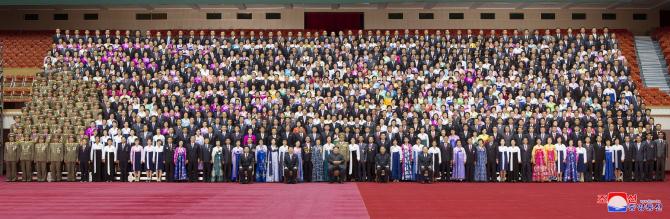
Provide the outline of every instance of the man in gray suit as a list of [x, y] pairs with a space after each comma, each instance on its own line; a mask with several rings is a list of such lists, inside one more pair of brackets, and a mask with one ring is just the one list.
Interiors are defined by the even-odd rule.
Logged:
[[654, 173], [656, 157], [656, 145], [652, 140], [652, 134], [648, 133], [647, 135], [646, 133], [647, 139], [647, 140], [642, 143], [646, 149], [645, 154], [645, 158], [646, 160], [644, 169], [645, 175], [644, 181], [651, 181], [655, 177]]
[[658, 138], [655, 142], [656, 148], [656, 176], [655, 180], [660, 181], [664, 181], [665, 179], [665, 162], [667, 158], [667, 143], [665, 139], [665, 135], [664, 132], [659, 132]]

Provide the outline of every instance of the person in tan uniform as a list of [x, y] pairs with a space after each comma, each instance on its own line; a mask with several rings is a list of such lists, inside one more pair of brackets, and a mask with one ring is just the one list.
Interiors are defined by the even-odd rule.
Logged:
[[[345, 164], [348, 164], [349, 158], [349, 145], [345, 138], [345, 137], [344, 133], [340, 133], [336, 144], [339, 148], [339, 150], [340, 154], [344, 157], [344, 161], [345, 167], [346, 168], [349, 166]], [[343, 181], [346, 181], [346, 178], [347, 174], [342, 174], [341, 176], [343, 179]], [[345, 173], [348, 171], [346, 169], [342, 171]]]
[[19, 141], [18, 143], [20, 146], [20, 162], [22, 174], [22, 181], [27, 182], [32, 181], [32, 174], [33, 176], [32, 166], [34, 158], [35, 150], [34, 146], [34, 142], [29, 140], [29, 139], [24, 137], [24, 138]]
[[66, 144], [65, 145], [65, 152], [64, 159], [66, 167], [67, 175], [67, 181], [72, 182], [76, 181], [76, 165], [78, 154], [78, 145], [74, 140], [74, 136], [72, 135], [68, 135], [68, 140]]
[[35, 144], [35, 158], [34, 156], [35, 167], [37, 171], [37, 181], [41, 182], [45, 182], [47, 178], [47, 170], [48, 154], [49, 148], [48, 143], [45, 142], [45, 136], [43, 135], [38, 138], [38, 143]]
[[51, 180], [57, 182], [62, 179], [62, 175], [61, 164], [63, 160], [63, 154], [64, 152], [63, 147], [63, 143], [58, 140], [54, 135], [50, 141], [49, 148], [49, 155], [50, 169], [52, 176], [51, 176], [53, 180]]
[[17, 163], [19, 160], [20, 147], [15, 140], [14, 134], [12, 132], [8, 137], [8, 141], [5, 145], [4, 157], [6, 172], [6, 182], [12, 182], [17, 180]]

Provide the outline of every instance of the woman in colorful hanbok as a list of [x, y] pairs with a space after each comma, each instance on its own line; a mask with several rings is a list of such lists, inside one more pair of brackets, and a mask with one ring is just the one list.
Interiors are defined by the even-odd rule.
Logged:
[[323, 170], [324, 159], [323, 152], [320, 139], [316, 139], [315, 142], [316, 143], [312, 148], [313, 169], [312, 174], [312, 180], [315, 182], [320, 182], [324, 181], [324, 168]]
[[243, 152], [243, 148], [241, 147], [241, 143], [238, 139], [238, 141], [236, 141], [236, 146], [231, 150], [232, 168], [231, 180], [234, 182], [237, 182], [239, 173], [239, 165], [240, 157]]
[[614, 151], [612, 145], [611, 147], [611, 142], [608, 138], [608, 140], [606, 140], [605, 153], [605, 159], [603, 171], [604, 181], [609, 182], [613, 181], [615, 180], [614, 171], [615, 162], [614, 157]]
[[276, 144], [276, 139], [272, 139], [271, 141], [270, 150], [268, 154], [267, 171], [267, 182], [279, 182], [280, 180], [280, 176], [279, 172], [281, 172], [279, 167], [280, 167], [279, 163], [281, 162], [279, 158], [279, 148]]
[[329, 166], [328, 159], [333, 150], [334, 145], [335, 146], [332, 142], [332, 139], [329, 135], [326, 139], [326, 144], [323, 145], [323, 157], [322, 155], [323, 163], [323, 171], [322, 173], [324, 177], [324, 181], [329, 182], [330, 182], [328, 171]]
[[266, 162], [267, 152], [267, 146], [263, 145], [262, 144], [262, 140], [260, 140], [259, 143], [260, 144], [255, 147], [255, 158], [256, 162], [255, 169], [255, 182], [266, 182], [266, 170], [267, 166]]
[[568, 182], [577, 182], [579, 179], [577, 168], [577, 165], [579, 156], [576, 147], [574, 147], [574, 143], [571, 139], [569, 142], [568, 148], [567, 146], [565, 154], [565, 159], [564, 161], [560, 161], [558, 162], [562, 162], [565, 166], [563, 174], [563, 181]]
[[402, 169], [402, 180], [405, 181], [413, 181], [415, 180], [414, 169], [414, 161], [413, 157], [412, 146], [409, 142], [409, 138], [405, 138], [404, 141], [405, 142], [402, 146], [402, 154], [401, 158], [402, 162], [401, 161]]
[[[135, 139], [135, 145], [131, 148], [131, 152], [130, 156], [132, 167], [133, 177], [133, 181], [139, 181], [140, 179], [141, 172], [143, 168], [144, 158], [144, 151], [139, 139]], [[174, 177], [172, 176], [167, 176], [170, 177]]]
[[480, 182], [488, 181], [487, 180], [486, 166], [487, 160], [487, 153], [486, 148], [484, 144], [480, 144], [476, 147], [475, 158], [475, 181]]
[[217, 141], [216, 145], [212, 150], [212, 156], [211, 154], [213, 167], [212, 170], [212, 176], [211, 181], [214, 182], [222, 182], [224, 177], [223, 178], [223, 173], [222, 169], [223, 165], [223, 148], [220, 144], [220, 141]]
[[557, 157], [557, 153], [555, 145], [552, 141], [552, 138], [547, 138], [547, 144], [543, 147], [545, 148], [546, 170], [549, 182], [550, 181], [558, 180], [557, 179], [557, 172], [556, 165]]
[[414, 178], [415, 180], [419, 180], [419, 176], [418, 171], [419, 173], [418, 158], [419, 156], [422, 152], [424, 145], [422, 144], [420, 139], [416, 139], [416, 144], [412, 146], [412, 150], [413, 166], [413, 172]]
[[186, 149], [183, 145], [183, 141], [180, 141], [178, 146], [179, 147], [175, 149], [173, 161], [175, 165], [174, 177], [175, 181], [185, 181], [189, 178], [188, 177], [186, 169], [186, 154], [187, 150]]
[[401, 147], [397, 145], [397, 140], [393, 139], [393, 144], [390, 149], [391, 157], [390, 169], [391, 173], [391, 180], [395, 182], [397, 182], [400, 180], [402, 171], [401, 172], [402, 149]]
[[304, 179], [303, 174], [303, 166], [302, 149], [300, 143], [300, 141], [297, 141], [293, 151], [298, 161], [298, 170], [297, 181], [299, 182], [303, 182]]
[[468, 158], [465, 150], [462, 146], [462, 145], [461, 141], [457, 141], [456, 145], [457, 146], [453, 148], [453, 154], [452, 152], [453, 157], [452, 160], [453, 166], [451, 180], [463, 181], [465, 177], [465, 163]]
[[546, 162], [547, 164], [546, 154], [544, 146], [541, 145], [541, 140], [537, 138], [536, 145], [533, 147], [532, 152], [532, 156], [531, 160], [534, 166], [533, 167], [533, 175], [532, 177], [534, 182], [545, 182], [547, 181], [547, 177]]

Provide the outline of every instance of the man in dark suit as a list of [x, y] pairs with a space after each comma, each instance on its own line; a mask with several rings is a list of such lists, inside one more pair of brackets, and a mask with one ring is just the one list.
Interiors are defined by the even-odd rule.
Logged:
[[588, 162], [584, 165], [586, 165], [586, 169], [584, 175], [584, 180], [585, 182], [589, 182], [593, 181], [593, 166], [595, 161], [594, 158], [594, 147], [592, 143], [591, 145], [591, 138], [585, 138], [585, 142], [584, 147], [586, 152], [585, 159]]
[[499, 145], [494, 142], [490, 142], [485, 145], [486, 149], [487, 157], [486, 169], [487, 175], [487, 179], [489, 182], [493, 182], [496, 180], [497, 176], [497, 166], [496, 161], [498, 153], [498, 147]]
[[128, 165], [130, 162], [130, 152], [131, 146], [128, 142], [127, 144], [125, 138], [121, 138], [121, 142], [118, 146], [117, 149], [117, 158], [120, 171], [121, 172], [120, 179], [121, 182], [128, 182]]
[[375, 155], [375, 165], [377, 180], [379, 182], [388, 182], [389, 178], [390, 164], [390, 154], [386, 153], [386, 148], [382, 146], [379, 150], [379, 153]]
[[164, 153], [163, 153], [165, 165], [164, 164], [166, 175], [165, 173], [166, 181], [169, 182], [173, 182], [174, 180], [174, 168], [175, 166], [173, 158], [174, 156], [174, 152], [176, 148], [176, 144], [174, 142], [174, 138], [172, 137], [168, 137], [167, 142], [164, 148]]
[[428, 147], [424, 146], [422, 149], [422, 153], [420, 155], [419, 153], [418, 162], [418, 166], [420, 171], [418, 176], [417, 181], [420, 181], [422, 183], [428, 183], [433, 181], [432, 177], [433, 175], [431, 168], [432, 164], [432, 158], [430, 154], [428, 152]]
[[294, 156], [293, 147], [288, 147], [288, 156], [285, 156], [283, 162], [284, 169], [285, 183], [292, 184], [293, 184], [297, 183], [297, 179], [298, 163], [297, 158], [298, 157]]
[[189, 181], [190, 182], [194, 182], [198, 180], [198, 175], [199, 169], [198, 171], [199, 155], [199, 147], [196, 143], [195, 140], [195, 136], [191, 137], [190, 142], [187, 147], [187, 170]]
[[593, 172], [594, 181], [597, 182], [603, 181], [603, 165], [605, 158], [605, 148], [602, 141], [604, 139], [600, 136], [596, 136], [596, 142], [593, 148], [594, 153], [593, 154], [594, 161], [593, 164], [594, 165]]
[[222, 174], [224, 178], [224, 182], [228, 182], [231, 180], [232, 174], [232, 151], [233, 147], [231, 144], [231, 139], [229, 138], [225, 138], [225, 143], [223, 146], [222, 154], [223, 156], [222, 160], [223, 160]]
[[210, 143], [210, 140], [207, 138], [204, 139], [204, 144], [201, 146], [199, 151], [200, 155], [199, 154], [200, 161], [203, 167], [203, 181], [206, 182], [210, 182], [211, 180], [211, 165], [212, 157], [211, 155], [213, 147]]
[[[467, 139], [467, 146], [465, 147], [466, 155], [467, 158], [465, 164], [465, 180], [469, 182], [475, 181], [474, 180], [475, 159], [471, 159], [471, 158], [475, 158], [476, 150], [476, 149], [472, 142], [472, 138], [468, 138], [470, 139]], [[483, 141], [479, 139], [479, 143], [483, 143]]]
[[[333, 151], [333, 152], [328, 158], [329, 167], [328, 168], [328, 172], [330, 176], [330, 183], [332, 183], [336, 181], [336, 177], [338, 183], [342, 183], [343, 179], [343, 177], [341, 177], [341, 171], [345, 170], [345, 160], [343, 155], [339, 153], [340, 149], [339, 146], [334, 146]], [[289, 152], [290, 154], [290, 150], [289, 148]]]
[[530, 182], [532, 178], [532, 166], [531, 162], [532, 156], [532, 148], [528, 143], [528, 138], [524, 137], [522, 141], [522, 144], [520, 148], [521, 154], [520, 152], [521, 162], [521, 178], [523, 182]]
[[244, 148], [244, 153], [241, 155], [240, 160], [240, 165], [239, 169], [240, 173], [240, 183], [242, 184], [246, 184], [251, 183], [253, 175], [254, 158], [254, 154], [253, 156], [250, 152], [250, 150], [249, 146]]
[[635, 155], [635, 143], [630, 141], [630, 137], [629, 136], [625, 136], [623, 145], [624, 149], [623, 148], [625, 157], [624, 155], [623, 168], [623, 180], [627, 182], [628, 182], [632, 181], [633, 163], [633, 162]]
[[640, 136], [637, 136], [636, 139], [634, 150], [633, 154], [634, 154], [633, 160], [634, 164], [634, 180], [640, 182], [638, 181], [643, 181], [645, 177], [645, 173], [644, 168], [646, 161], [646, 151], [645, 144], [642, 144]]

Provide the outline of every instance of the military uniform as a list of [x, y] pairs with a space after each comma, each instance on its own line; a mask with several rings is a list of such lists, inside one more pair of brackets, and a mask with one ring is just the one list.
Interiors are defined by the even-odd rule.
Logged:
[[25, 182], [32, 181], [32, 174], [33, 176], [32, 166], [34, 158], [35, 150], [34, 146], [34, 142], [30, 141], [23, 141], [19, 142], [21, 149], [20, 160], [22, 175], [22, 180]]
[[6, 181], [10, 181], [9, 182], [18, 180], [17, 179], [17, 163], [19, 160], [20, 148], [17, 142], [11, 141], [10, 141], [5, 144], [4, 159], [6, 167]]
[[45, 182], [46, 181], [47, 173], [47, 169], [48, 155], [49, 147], [48, 143], [39, 143], [35, 144], [35, 153], [34, 160], [36, 165], [35, 167], [37, 171], [37, 181], [41, 182]]
[[62, 179], [62, 175], [61, 164], [63, 160], [63, 156], [64, 152], [63, 148], [63, 144], [61, 143], [55, 142], [57, 143], [50, 143], [49, 146], [49, 154], [50, 170], [52, 174], [52, 179], [57, 182], [61, 180]]
[[65, 146], [65, 152], [64, 159], [66, 167], [67, 175], [67, 180], [71, 182], [75, 181], [76, 179], [76, 165], [78, 154], [78, 144], [76, 143], [66, 143]]

